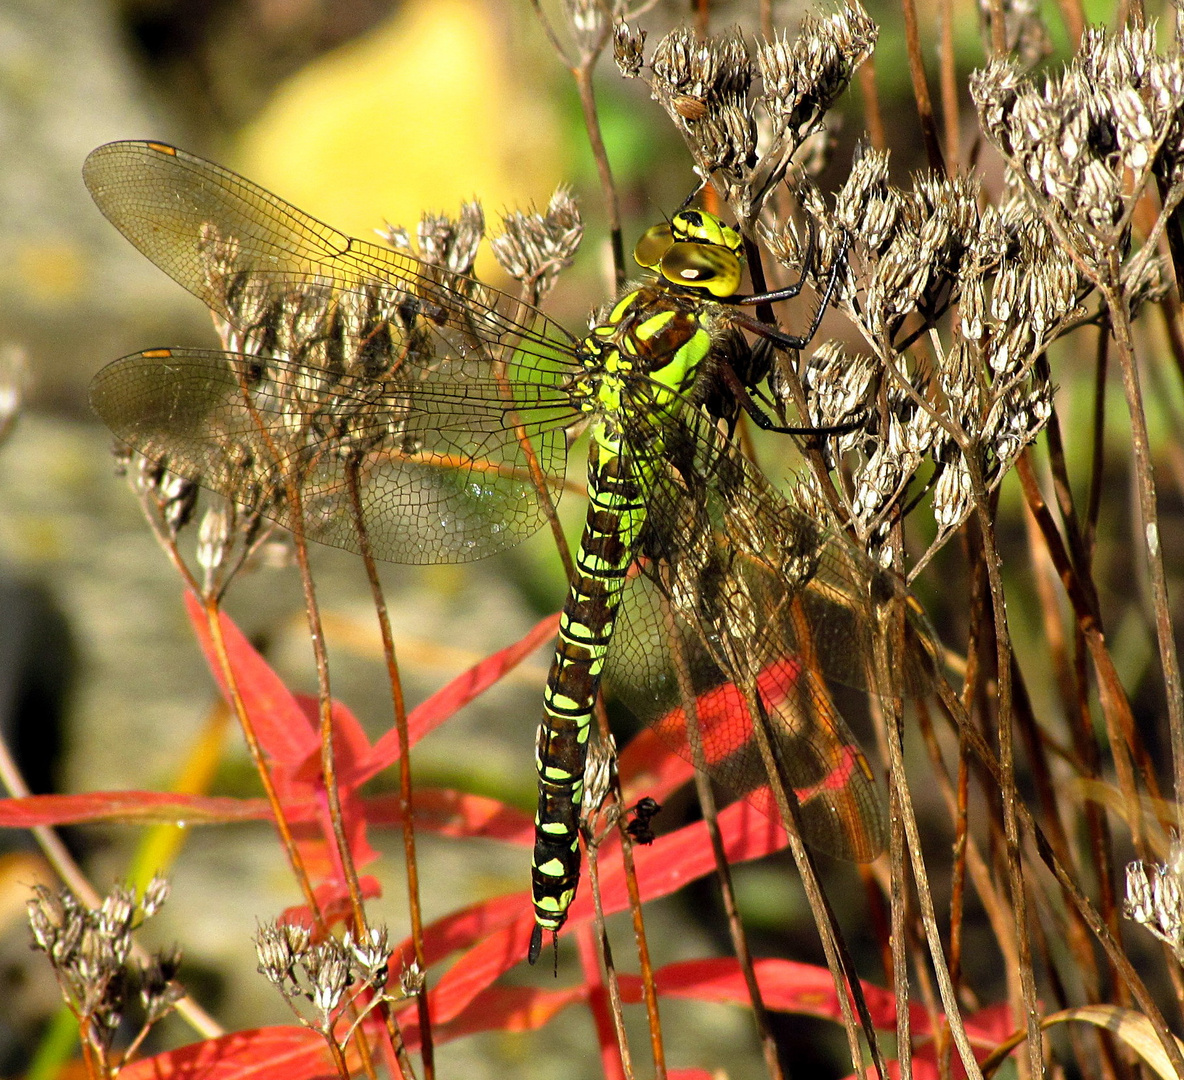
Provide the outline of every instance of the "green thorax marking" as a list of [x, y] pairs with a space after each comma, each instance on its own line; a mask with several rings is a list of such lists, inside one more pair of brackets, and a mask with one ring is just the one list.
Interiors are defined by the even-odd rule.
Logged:
[[742, 273], [741, 234], [704, 210], [683, 210], [666, 223], [647, 230], [633, 252], [639, 264], [660, 274], [658, 281], [627, 292], [617, 302], [603, 323], [593, 328], [583, 343], [584, 370], [572, 392], [585, 411], [597, 413], [592, 435], [604, 451], [618, 455], [624, 424], [641, 413], [657, 419], [672, 406], [676, 396], [689, 396], [700, 367], [712, 351], [712, 300], [735, 295]]
[[629, 292], [617, 303], [604, 323], [594, 329], [583, 342], [584, 368], [579, 392], [585, 410], [598, 413], [592, 434], [603, 449], [617, 455], [624, 425], [635, 416], [646, 414], [658, 421], [677, 396], [689, 395], [699, 368], [712, 349], [712, 335], [693, 305], [661, 285], [648, 285]]

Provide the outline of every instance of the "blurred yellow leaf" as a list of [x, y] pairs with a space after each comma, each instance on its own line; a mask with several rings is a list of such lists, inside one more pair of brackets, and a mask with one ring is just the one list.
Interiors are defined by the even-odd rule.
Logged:
[[372, 33], [315, 61], [281, 87], [266, 111], [244, 135], [237, 164], [243, 173], [333, 226], [366, 238], [385, 219], [413, 230], [423, 209], [455, 213], [461, 201], [478, 195], [494, 214], [509, 204], [545, 203], [559, 180], [557, 122], [547, 97], [532, 89], [521, 53], [507, 48], [507, 19], [495, 15], [485, 0], [415, 0], [402, 6], [398, 16]]

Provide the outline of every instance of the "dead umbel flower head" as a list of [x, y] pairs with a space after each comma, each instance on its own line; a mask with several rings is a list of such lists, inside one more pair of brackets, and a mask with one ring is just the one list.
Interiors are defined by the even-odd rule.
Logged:
[[737, 30], [702, 42], [685, 26], [671, 31], [655, 46], [646, 71], [643, 34], [620, 22], [615, 30], [614, 49], [617, 64], [626, 76], [647, 78], [653, 97], [663, 106], [686, 140], [703, 181], [712, 179], [745, 231], [750, 228], [803, 142], [822, 127], [825, 113], [848, 85], [854, 70], [870, 55], [878, 30], [858, 2], [852, 2], [829, 17], [806, 16], [796, 38], [779, 37], [758, 43], [754, 59]]
[[[1184, 57], [1155, 53], [1155, 27], [1129, 28], [1111, 36], [1094, 27], [1085, 33], [1076, 57], [1059, 76], [1049, 76], [1039, 86], [1009, 60], [997, 60], [971, 79], [971, 88], [983, 131], [1008, 162], [1012, 184], [1025, 193], [1076, 259], [1089, 271], [1100, 259], [1127, 252], [1133, 207], [1152, 181], [1160, 183], [1164, 221], [1184, 194]], [[1130, 260], [1126, 281], [1143, 282], [1154, 244], [1144, 246], [1147, 257]]]
[[[886, 543], [893, 516], [919, 504], [918, 489], [927, 497], [939, 528], [923, 564], [972, 510], [971, 463], [992, 489], [1050, 416], [1052, 381], [1042, 353], [1077, 313], [1087, 285], [1045, 225], [1012, 199], [1000, 207], [982, 206], [978, 185], [968, 178], [921, 173], [907, 189], [888, 183], [888, 154], [863, 149], [830, 208], [817, 190], [803, 189], [802, 208], [815, 225], [819, 255], [807, 272], [821, 290], [839, 263], [835, 305], [853, 324], [867, 351], [827, 341], [795, 373], [783, 366], [779, 392], [793, 398], [792, 381], [800, 376], [802, 401], [812, 425], [850, 428], [827, 443], [826, 463], [845, 474], [837, 490], [843, 517], [885, 566], [896, 556]], [[759, 224], [762, 244], [785, 266], [800, 266], [804, 248], [795, 222]]]
[[87, 1057], [103, 1065], [103, 1075], [111, 1075], [109, 1056], [116, 1032], [137, 1003], [141, 1018], [140, 1031], [123, 1057], [128, 1060], [153, 1025], [170, 1012], [183, 993], [175, 980], [181, 957], [175, 949], [167, 949], [143, 960], [133, 954], [132, 934], [145, 920], [155, 914], [168, 897], [169, 885], [161, 878], [153, 878], [138, 899], [133, 888], [116, 886], [96, 909], [83, 906], [67, 888], [57, 892], [38, 885], [27, 905], [34, 950], [44, 953], [53, 970], [65, 1003], [77, 1020]]

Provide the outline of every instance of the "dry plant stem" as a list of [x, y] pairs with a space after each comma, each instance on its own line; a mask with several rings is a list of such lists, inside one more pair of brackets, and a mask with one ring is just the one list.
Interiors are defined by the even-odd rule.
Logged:
[[606, 28], [594, 52], [581, 58], [581, 62], [570, 70], [577, 86], [588, 139], [596, 165], [607, 217], [614, 272], [614, 292], [623, 289], [626, 279], [619, 200], [603, 140], [595, 99], [592, 75], [595, 62], [608, 39], [611, 25], [606, 20]]
[[874, 149], [882, 151], [887, 148], [887, 142], [875, 79], [875, 58], [873, 54], [861, 65], [856, 74], [863, 100], [865, 125], [870, 143]]
[[[718, 810], [709, 778], [696, 763], [695, 774], [696, 793], [711, 845], [716, 867], [716, 876], [720, 889], [733, 950], [744, 978], [768, 1076], [773, 1080], [783, 1080], [784, 1075], [780, 1063], [776, 1041], [770, 1028], [768, 1014], [754, 969], [752, 956], [747, 937], [737, 906], [733, 882], [718, 826]], [[695, 748], [696, 759], [701, 755], [701, 740], [695, 738], [692, 744]], [[696, 721], [688, 713], [688, 733]]]
[[231, 700], [230, 704], [237, 718], [254, 765], [261, 781], [290, 866], [303, 895], [318, 933], [327, 934], [327, 926], [273, 782], [265, 755], [254, 728], [253, 723], [240, 693], [221, 629], [219, 604], [216, 597], [206, 596], [202, 601], [208, 629], [217, 660]]
[[930, 167], [937, 172], [945, 172], [945, 167], [924, 68], [923, 53], [919, 39], [916, 8], [914, 0], [901, 0], [901, 7], [904, 18], [905, 36], [911, 81], [919, 117], [922, 139]]
[[[892, 964], [891, 978], [894, 998], [898, 1003], [911, 1001], [909, 972], [908, 891], [905, 876], [905, 843], [900, 804], [902, 795], [893, 784], [889, 792], [890, 830], [889, 834], [891, 934]], [[907, 1007], [897, 1009], [896, 1033], [897, 1043], [897, 1056], [901, 1080], [912, 1080], [911, 1010]]]
[[767, 40], [772, 41], [775, 32], [773, 23], [772, 0], [759, 0], [759, 24], [762, 36]]
[[1006, 55], [1007, 50], [1006, 37], [1006, 13], [1004, 0], [990, 0], [989, 5], [991, 24], [991, 45], [993, 58], [1001, 58]]
[[956, 59], [952, 24], [954, 19], [953, 0], [939, 0], [938, 9], [940, 24], [940, 92], [944, 125], [945, 157], [948, 173], [951, 177], [957, 174], [960, 164], [960, 126], [958, 88], [956, 78]]
[[1020, 855], [1018, 826], [1016, 814], [1020, 797], [1016, 789], [1013, 747], [1012, 655], [998, 552], [995, 543], [989, 501], [976, 455], [968, 452], [965, 457], [974, 495], [975, 511], [978, 519], [993, 613], [997, 662], [998, 733], [999, 755], [1003, 782], [1001, 788], [1006, 860], [1011, 898], [1015, 911], [1020, 979], [1028, 1041], [1030, 1076], [1035, 1080], [1043, 1075], [1043, 1042], [1039, 1019], [1039, 1006], [1032, 963], [1030, 932], [1027, 910], [1028, 902]]
[[[1020, 732], [1024, 739], [1032, 776], [1040, 803], [1046, 836], [1063, 864], [1073, 866], [1072, 849], [1061, 820], [1042, 733], [1039, 729], [1022, 674], [1013, 657], [1013, 674], [1015, 711]], [[1085, 996], [1092, 1002], [1099, 1001], [1100, 975], [1088, 928], [1070, 904], [1065, 917], [1068, 923], [1060, 928], [1058, 939], [1064, 939], [1074, 957], [1076, 977], [1081, 981]], [[1051, 977], [1056, 975], [1051, 959], [1046, 965]]]
[[[1095, 668], [1098, 681], [1099, 697], [1120, 790], [1127, 805], [1134, 807], [1140, 803], [1131, 757], [1132, 753], [1146, 784], [1154, 796], [1158, 794], [1153, 763], [1149, 760], [1138, 736], [1131, 708], [1108, 651], [1094, 607], [1072, 566], [1030, 466], [1030, 461], [1025, 451], [1017, 461], [1017, 471], [1028, 507], [1043, 535], [1046, 548], [1060, 576]], [[1138, 813], [1132, 814], [1130, 822], [1133, 840], [1141, 858], [1151, 858]]]
[[623, 1072], [627, 1080], [633, 1080], [634, 1074], [631, 1054], [625, 1028], [621, 996], [605, 922], [599, 878], [598, 840], [589, 833], [586, 837], [585, 851], [588, 873], [588, 879], [594, 906], [594, 923], [598, 945], [604, 968], [613, 1027]]
[[[253, 728], [253, 724], [240, 694], [221, 630], [218, 599], [208, 595], [202, 600], [211, 639], [231, 700], [231, 705], [237, 717], [254, 764], [261, 780], [290, 865], [303, 894], [318, 935], [328, 935], [329, 929], [312, 887], [300, 853], [292, 835], [272, 780], [264, 753]], [[358, 1046], [367, 1075], [374, 1076], [373, 1066], [365, 1040], [359, 1040]], [[336, 1044], [330, 1035], [326, 1040], [337, 1050]], [[404, 1071], [404, 1076], [414, 1076], [412, 1072]], [[341, 1074], [348, 1079], [348, 1071]]]
[[[304, 593], [306, 614], [317, 674], [322, 776], [340, 866], [349, 894], [355, 933], [359, 938], [368, 936], [368, 928], [355, 866], [345, 833], [336, 773], [335, 754], [333, 745], [332, 704], [327, 657], [315, 588], [308, 560], [307, 542], [300, 527], [293, 532], [296, 557]], [[292, 502], [293, 522], [298, 526], [303, 520], [299, 494], [294, 485], [290, 485], [289, 497]]]
[[[630, 902], [630, 910], [638, 956], [643, 998], [645, 1005], [652, 1052], [657, 1080], [664, 1080], [666, 1073], [665, 1057], [657, 993], [644, 923], [641, 895], [632, 854], [632, 841], [619, 817], [622, 846], [623, 869]], [[601, 694], [597, 700], [595, 709], [600, 739], [606, 747], [614, 745], [603, 698]], [[623, 807], [624, 803], [618, 775], [614, 768], [611, 772], [610, 789], [616, 806]], [[609, 954], [605, 953], [605, 961], [615, 988], [616, 971], [608, 968]]]
[[592, 77], [595, 64], [608, 42], [612, 31], [612, 20], [605, 18], [600, 36], [590, 47], [582, 51], [578, 61], [572, 61], [559, 41], [543, 11], [539, 0], [530, 0], [536, 15], [554, 49], [571, 73], [576, 84], [588, 139], [596, 166], [609, 228], [616, 292], [623, 288], [626, 278], [619, 202], [605, 148], [596, 105]]
[[[757, 694], [748, 686], [744, 691], [755, 738], [767, 779], [787, 835], [789, 847], [799, 873], [834, 983], [848, 1041], [848, 1047], [856, 1075], [865, 1074], [859, 1042], [860, 1027], [867, 1042], [877, 1078], [885, 1080], [887, 1074], [877, 1035], [854, 964], [842, 940], [834, 914], [821, 888], [812, 859], [801, 838], [795, 796], [786, 788], [772, 747], [767, 717]], [[860, 1016], [858, 1028], [850, 1005], [853, 999]]]
[[[50, 866], [74, 896], [87, 907], [94, 909], [101, 907], [103, 900], [64, 845], [53, 828], [39, 825], [30, 827], [30, 831]], [[190, 997], [187, 995], [177, 1001], [174, 1008], [203, 1039], [218, 1038], [225, 1033], [223, 1028]], [[0, 738], [0, 780], [11, 798], [29, 798], [32, 794], [11, 754], [6, 740]], [[146, 966], [151, 959], [148, 954], [137, 942], [132, 942], [132, 956]]]
[[[387, 606], [372, 551], [362, 509], [356, 461], [351, 461], [345, 472], [363, 560], [382, 639], [399, 748], [399, 803], [407, 880], [409, 918], [415, 964], [423, 978], [416, 995], [421, 1044], [421, 1056], [426, 1080], [434, 1080], [434, 1047], [428, 1003], [427, 966], [423, 945], [423, 933], [414, 824], [413, 795], [410, 761], [410, 740], [404, 698]], [[385, 1003], [380, 1007], [389, 1030], [394, 1023], [389, 1006]]]
[[[897, 703], [887, 712], [892, 726], [886, 740], [889, 753], [890, 789], [894, 797], [894, 809], [899, 816], [904, 835], [905, 849], [911, 861], [912, 874], [920, 909], [920, 914], [940, 995], [952, 1036], [967, 1074], [973, 1080], [981, 1080], [981, 1075], [962, 1021], [959, 1006], [943, 951], [927, 873], [924, 863], [917, 825], [903, 760], [902, 710]], [[886, 654], [882, 652], [877, 662], [884, 676], [890, 676]], [[890, 686], [892, 682], [886, 681], [881, 685]]]
[[768, 1016], [753, 965], [747, 937], [737, 906], [730, 868], [718, 826], [717, 806], [707, 771], [707, 763], [701, 736], [694, 692], [682, 647], [682, 640], [676, 631], [669, 603], [663, 603], [668, 635], [679, 688], [679, 699], [685, 713], [687, 739], [691, 750], [697, 796], [711, 846], [734, 953], [745, 981], [769, 1080], [784, 1080], [776, 1043], [769, 1026]]
[[[321, 622], [302, 524], [303, 514], [299, 490], [293, 482], [286, 486], [292, 508], [294, 548], [304, 594], [306, 615], [317, 673], [322, 775], [339, 867], [346, 884], [350, 900], [355, 936], [361, 940], [368, 939], [369, 931], [355, 865], [345, 832], [338, 785], [333, 740], [332, 705], [327, 656]], [[359, 1038], [356, 1043], [365, 1074], [373, 1080], [376, 1075], [368, 1041]], [[389, 1011], [385, 1010], [390, 1038], [397, 1053], [403, 1049], [403, 1044]], [[399, 1060], [404, 1076], [414, 1076], [404, 1052]], [[330, 1030], [325, 1036], [337, 1056], [341, 1052]], [[348, 1080], [349, 1071], [341, 1054], [342, 1077]]]
[[[892, 980], [894, 998], [899, 1003], [911, 1002], [909, 952], [910, 948], [908, 886], [905, 868], [906, 861], [903, 799], [908, 797], [907, 791], [889, 784], [889, 850]], [[884, 633], [876, 635], [874, 682], [877, 687], [892, 696], [872, 701], [873, 715], [878, 714], [876, 728], [882, 754], [892, 752], [885, 745], [902, 726], [902, 703], [898, 695], [898, 680], [893, 680]], [[912, 1080], [911, 1009], [907, 1007], [897, 1009], [897, 1056], [901, 1080]], [[892, 656], [904, 656], [903, 621], [890, 616], [881, 630], [891, 633]], [[897, 553], [902, 550], [902, 531], [898, 515], [891, 525], [890, 542]]]
[[[1135, 970], [1117, 938], [1112, 935], [1096, 910], [1058, 858], [1024, 804], [1016, 803], [1016, 817], [1032, 838], [1040, 859], [1054, 875], [1066, 895], [1082, 916], [1131, 993], [1137, 1008], [1145, 1014], [1153, 1026], [1163, 1048], [1177, 1075], [1184, 1076], [1184, 1055], [1151, 995]], [[957, 699], [944, 681], [938, 680], [937, 687], [940, 698], [949, 715], [964, 733], [969, 746], [978, 761], [986, 767], [997, 784], [1003, 784], [1002, 766], [979, 732], [968, 723]]]
[[[623, 817], [617, 821], [621, 838], [623, 866], [629, 895], [635, 942], [638, 952], [640, 972], [656, 1080], [664, 1080], [667, 1073], [658, 997], [644, 924], [642, 904], [632, 852], [632, 841], [628, 834]], [[619, 805], [621, 792], [618, 787], [614, 793]]]
[[1081, 0], [1057, 0], [1063, 22], [1068, 36], [1071, 50], [1076, 51], [1079, 45], [1086, 23], [1085, 16]]
[[[1184, 378], [1184, 327], [1181, 322], [1184, 317], [1180, 301], [1175, 294], [1169, 292], [1158, 307], [1178, 374]], [[1178, 287], [1184, 290], [1184, 265], [1178, 275]], [[1184, 264], [1184, 254], [1180, 260]]]
[[[964, 831], [960, 836], [959, 855], [981, 904], [1008, 971], [1014, 971], [1018, 966], [1018, 952], [1016, 944], [1014, 924], [1010, 912], [996, 891], [989, 867], [972, 835]], [[951, 816], [958, 816], [964, 808], [968, 772], [965, 754], [960, 748], [958, 786], [952, 784], [937, 742], [928, 711], [919, 709], [918, 714], [920, 729], [934, 769], [933, 775]]]
[[1119, 253], [1112, 247], [1109, 252], [1109, 280], [1100, 285], [1105, 302], [1111, 314], [1112, 328], [1131, 424], [1141, 521], [1148, 567], [1150, 572], [1156, 629], [1167, 702], [1178, 817], [1177, 829], [1184, 833], [1184, 694], [1173, 633], [1159, 528], [1155, 486], [1149, 439], [1127, 308], [1124, 298], [1112, 284], [1121, 280]]

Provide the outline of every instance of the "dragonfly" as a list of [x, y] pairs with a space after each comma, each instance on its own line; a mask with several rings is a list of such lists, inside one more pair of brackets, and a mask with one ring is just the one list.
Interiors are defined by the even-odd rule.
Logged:
[[[733, 437], [740, 413], [760, 411], [748, 394], [768, 373], [768, 357], [741, 332], [755, 323], [737, 304], [743, 257], [740, 234], [706, 211], [686, 209], [644, 234], [634, 254], [651, 275], [619, 297], [583, 337], [572, 334], [528, 302], [400, 250], [348, 237], [227, 169], [161, 143], [124, 141], [101, 146], [87, 158], [83, 179], [100, 210], [135, 247], [215, 312], [235, 350], [155, 348], [109, 363], [91, 383], [91, 404], [119, 440], [171, 471], [319, 542], [401, 563], [468, 562], [507, 549], [548, 521], [564, 480], [570, 431], [588, 429], [588, 508], [546, 688], [535, 752], [539, 791], [532, 875], [535, 922], [528, 957], [534, 963], [548, 934], [556, 942], [579, 883], [583, 778], [595, 702], [605, 673], [631, 708], [718, 780], [759, 804], [769, 791], [768, 772], [750, 749], [754, 720], [770, 732], [781, 782], [795, 794], [803, 837], [817, 850], [858, 862], [872, 860], [885, 845], [885, 814], [871, 767], [830, 696], [828, 679], [862, 686], [886, 606], [900, 587], [822, 522], [796, 488], [776, 488], [742, 452]], [[765, 327], [776, 347], [801, 348], [808, 339]]]

